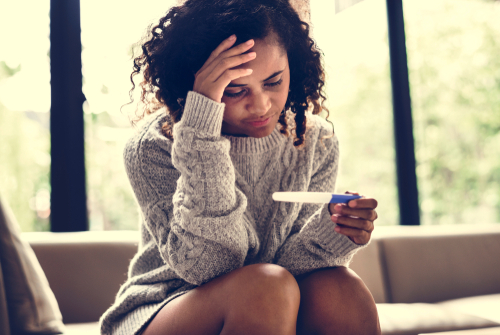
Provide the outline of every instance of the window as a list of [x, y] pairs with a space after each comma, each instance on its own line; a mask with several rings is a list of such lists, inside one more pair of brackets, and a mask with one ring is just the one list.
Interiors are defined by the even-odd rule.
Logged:
[[418, 182], [422, 224], [489, 223], [500, 221], [500, 57], [500, 4], [494, 1], [480, 0], [404, 0], [405, 23], [413, 112]]
[[340, 143], [340, 168], [336, 187], [338, 194], [348, 190], [357, 191], [364, 195], [376, 198], [380, 202], [377, 211], [380, 218], [376, 223], [380, 225], [392, 225], [399, 224], [394, 151], [394, 140], [387, 28], [386, 3], [382, 0], [366, 0], [335, 14], [335, 2], [326, 3], [319, 0], [311, 2], [313, 36], [324, 53], [327, 73], [326, 86], [328, 97], [326, 104], [330, 112], [329, 120], [333, 123]]
[[138, 229], [138, 214], [134, 196], [124, 169], [123, 150], [126, 141], [134, 132], [127, 115], [135, 112], [135, 104], [128, 105], [121, 110], [121, 106], [129, 102], [128, 93], [131, 87], [129, 76], [132, 70], [132, 55], [135, 44], [140, 40], [148, 25], [156, 22], [174, 4], [170, 1], [147, 0], [137, 6], [129, 2], [88, 0], [81, 3], [83, 91], [87, 100], [84, 105], [87, 190], [87, 203], [89, 214], [89, 230], [105, 230]]
[[49, 125], [50, 96], [49, 29], [49, 1], [33, 1], [11, 2], [2, 4], [0, 19], [0, 87], [0, 156], [0, 190], [10, 205], [23, 231], [49, 231], [50, 199], [50, 136]]
[[[490, 0], [404, 0], [406, 40], [412, 100], [419, 195], [423, 224], [483, 223], [500, 221], [500, 80], [500, 19], [500, 3]], [[315, 0], [311, 2], [313, 35], [325, 55], [327, 104], [341, 147], [341, 157], [337, 191], [355, 190], [379, 200], [379, 225], [391, 225], [399, 222], [395, 166], [394, 138], [387, 30], [386, 1], [366, 0], [336, 13], [335, 3]], [[139, 7], [116, 1], [100, 2], [90, 0], [81, 2], [83, 89], [87, 99], [84, 106], [87, 188], [90, 230], [137, 229], [137, 207], [124, 170], [122, 155], [123, 146], [133, 131], [126, 115], [134, 113], [135, 105], [120, 107], [127, 103], [133, 50], [146, 27], [165, 13], [174, 1], [148, 0]], [[9, 202], [24, 231], [48, 230], [50, 214], [50, 134], [49, 1], [12, 2], [3, 6], [0, 27], [4, 33], [0, 37], [0, 156], [0, 190]]]

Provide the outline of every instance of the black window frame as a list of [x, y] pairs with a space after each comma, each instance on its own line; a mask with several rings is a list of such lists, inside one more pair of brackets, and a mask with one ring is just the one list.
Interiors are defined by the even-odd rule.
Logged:
[[89, 229], [87, 207], [84, 144], [84, 124], [83, 103], [85, 99], [82, 89], [82, 79], [80, 7], [80, 0], [50, 0], [50, 57], [51, 91], [50, 126], [51, 140], [51, 167], [50, 171], [51, 199], [50, 230], [56, 232], [85, 231]]

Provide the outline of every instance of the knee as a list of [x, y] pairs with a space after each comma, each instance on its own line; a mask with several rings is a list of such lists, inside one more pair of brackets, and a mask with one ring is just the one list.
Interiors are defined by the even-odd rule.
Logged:
[[231, 280], [227, 282], [226, 290], [231, 307], [230, 313], [234, 315], [240, 313], [244, 313], [247, 319], [253, 317], [262, 321], [268, 318], [273, 318], [269, 322], [280, 319], [295, 320], [297, 315], [300, 303], [300, 291], [297, 283], [294, 277], [285, 269], [277, 265], [271, 264], [253, 264], [233, 271]]
[[[347, 330], [341, 334], [371, 334], [375, 335], [381, 333], [379, 324], [377, 308], [373, 297], [363, 281], [355, 272], [347, 268], [341, 267], [338, 282], [338, 288], [343, 291], [342, 298], [336, 302], [347, 306], [342, 310], [341, 321], [345, 323], [344, 327]], [[348, 303], [344, 302], [349, 299]]]
[[299, 324], [305, 329], [309, 329], [305, 333], [310, 334], [314, 333], [319, 334], [380, 334], [380, 329], [378, 321], [378, 315], [375, 303], [371, 294], [362, 280], [351, 270], [344, 267], [326, 269], [315, 272], [299, 283], [302, 297], [299, 318]]
[[266, 298], [266, 300], [275, 301], [282, 303], [284, 301], [290, 304], [297, 304], [297, 309], [300, 302], [300, 292], [299, 287], [294, 277], [287, 270], [280, 266], [272, 264], [263, 263], [246, 266], [235, 271], [235, 278], [228, 283], [229, 288], [228, 291], [242, 298], [254, 298], [258, 300]]

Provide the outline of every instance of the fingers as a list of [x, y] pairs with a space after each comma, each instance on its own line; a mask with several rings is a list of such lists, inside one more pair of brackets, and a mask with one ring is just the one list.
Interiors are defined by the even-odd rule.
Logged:
[[195, 75], [195, 79], [193, 87], [193, 91], [200, 93], [217, 102], [221, 102], [224, 90], [231, 81], [241, 77], [251, 75], [252, 69], [235, 69], [238, 65], [248, 62], [256, 57], [256, 52], [244, 53], [254, 45], [254, 41], [250, 40], [232, 48], [236, 40], [234, 35], [225, 40], [215, 49], [202, 67]]
[[335, 206], [338, 204], [334, 203], [330, 203], [328, 208], [330, 213], [330, 215], [332, 215], [336, 213], [337, 213], [335, 209]]
[[341, 234], [348, 236], [354, 243], [362, 245], [362, 244], [366, 244], [369, 242], [371, 235], [372, 234], [364, 230], [360, 230], [358, 229], [352, 228], [338, 224], [335, 228], [335, 231]]
[[365, 199], [367, 198], [360, 198], [362, 199], [357, 199], [349, 201], [348, 205], [352, 208], [357, 208], [374, 209], [377, 207], [378, 203], [375, 199], [371, 198]]
[[230, 48], [236, 41], [236, 35], [233, 34], [228, 38], [221, 42], [219, 45], [211, 54], [200, 70], [197, 72], [200, 72], [204, 70], [208, 65], [212, 63], [215, 58], [219, 56], [222, 52]]
[[[251, 53], [243, 54], [222, 59], [216, 64], [212, 70], [212, 72], [208, 75], [207, 80], [214, 82], [218, 80], [222, 75], [229, 71], [228, 69], [234, 68], [255, 58], [257, 53], [252, 52]], [[225, 86], [232, 80], [237, 78], [232, 78]]]
[[[374, 221], [379, 217], [375, 209], [379, 203], [376, 200], [371, 198], [367, 199], [363, 197], [363, 198], [352, 200], [347, 204], [333, 204], [334, 206], [329, 206], [330, 212], [336, 213], [331, 217], [332, 221], [336, 223], [335, 231], [348, 237], [356, 244], [365, 244], [369, 242], [372, 233], [374, 229]], [[359, 195], [359, 193], [346, 191], [346, 194], [352, 194]]]
[[[374, 229], [374, 225], [373, 221], [378, 217], [374, 210], [360, 209], [352, 209], [344, 204], [337, 204], [334, 208], [337, 213], [331, 216], [332, 221], [336, 223], [335, 232], [348, 236], [355, 244], [365, 244], [369, 242], [372, 233]], [[348, 211], [351, 214], [347, 214]]]
[[[366, 199], [364, 196], [360, 199], [358, 199], [349, 201], [348, 206], [354, 208], [354, 207], [361, 208], [371, 208], [373, 209], [377, 207], [378, 203], [375, 199], [369, 198], [371, 199]], [[360, 194], [356, 192], [346, 191], [345, 194], [359, 195]]]
[[352, 208], [344, 204], [335, 204], [334, 209], [335, 213], [345, 215], [358, 217], [367, 220], [373, 221], [377, 219], [378, 215], [376, 211], [370, 207], [368, 208]]
[[207, 74], [211, 73], [215, 67], [219, 64], [220, 60], [231, 57], [236, 55], [240, 55], [250, 49], [255, 44], [254, 40], [250, 40], [235, 47], [231, 48], [236, 40], [235, 38], [231, 40], [229, 39], [224, 40], [211, 54], [200, 70], [195, 74], [198, 75], [204, 72]]
[[374, 226], [373, 221], [368, 220], [359, 218], [355, 218], [348, 216], [343, 216], [338, 214], [334, 214], [332, 217], [332, 221], [338, 224], [351, 228], [358, 230], [362, 230], [367, 232], [370, 233], [374, 230]]
[[359, 195], [359, 193], [358, 192], [346, 191], [345, 194]]
[[226, 70], [217, 80], [220, 86], [224, 87], [225, 88], [231, 81], [244, 76], [250, 75], [253, 71], [252, 69], [232, 69], [230, 70]]

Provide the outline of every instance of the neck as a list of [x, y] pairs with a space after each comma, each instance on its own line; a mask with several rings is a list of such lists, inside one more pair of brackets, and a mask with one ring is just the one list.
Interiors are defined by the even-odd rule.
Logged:
[[222, 132], [221, 134], [224, 135], [228, 136], [241, 137], [249, 137], [248, 135], [244, 134], [234, 134]]

